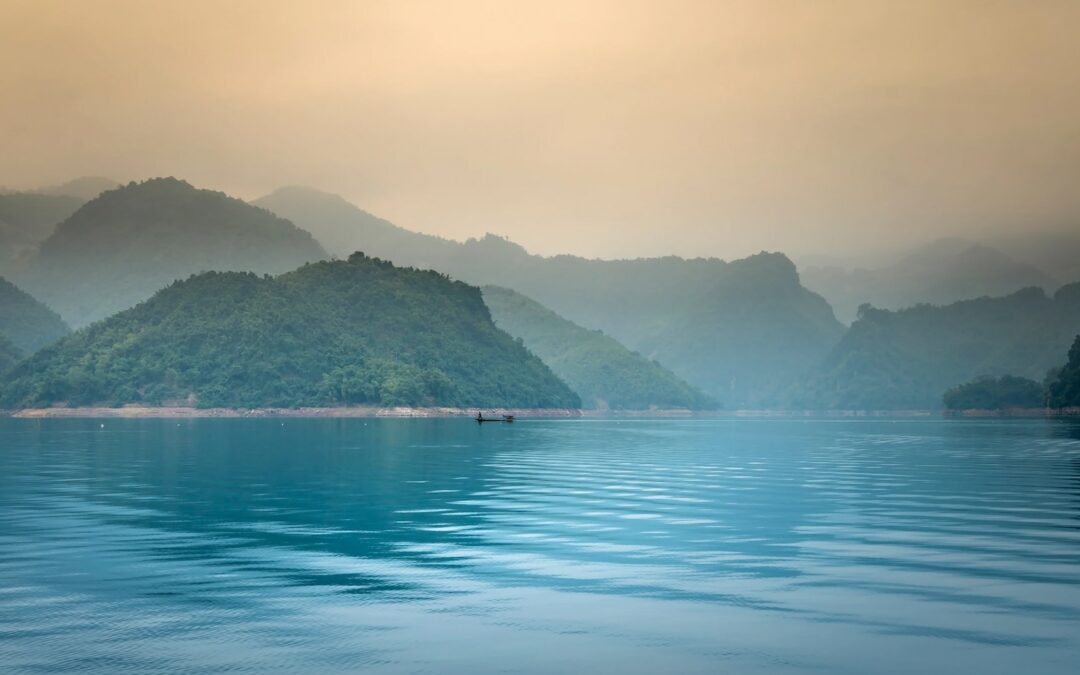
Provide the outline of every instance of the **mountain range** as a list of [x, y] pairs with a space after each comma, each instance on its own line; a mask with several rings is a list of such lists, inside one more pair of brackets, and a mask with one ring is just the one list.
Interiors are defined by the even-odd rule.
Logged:
[[1070, 344], [1080, 332], [1080, 282], [1062, 287], [1051, 297], [1040, 288], [1027, 288], [1004, 297], [971, 299], [942, 306], [925, 304], [898, 311], [863, 307], [854, 323], [831, 353], [776, 404], [786, 407], [824, 409], [938, 409], [945, 390], [981, 377], [1012, 375], [1043, 381], [1049, 370], [1063, 364]]
[[533, 255], [514, 243], [493, 235], [461, 243], [411, 232], [372, 215], [336, 196], [308, 188], [286, 188], [254, 201], [312, 233], [334, 255], [343, 256], [356, 249], [402, 264], [434, 269], [473, 284], [501, 286], [522, 293], [578, 325], [607, 333], [629, 348], [658, 361], [729, 408], [759, 405], [823, 357], [844, 332], [825, 299], [801, 286], [794, 264], [782, 254], [766, 253], [731, 262], [712, 258], [686, 259], [670, 257], [629, 260], [596, 260], [567, 255], [548, 257]]

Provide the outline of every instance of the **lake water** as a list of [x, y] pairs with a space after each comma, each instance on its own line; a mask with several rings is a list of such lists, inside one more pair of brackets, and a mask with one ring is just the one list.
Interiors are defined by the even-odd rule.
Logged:
[[1080, 423], [1057, 420], [531, 420], [481, 426], [467, 420], [206, 419], [202, 420], [1, 420], [0, 425], [0, 669], [4, 672], [385, 672], [826, 673], [1075, 673], [1080, 671]]

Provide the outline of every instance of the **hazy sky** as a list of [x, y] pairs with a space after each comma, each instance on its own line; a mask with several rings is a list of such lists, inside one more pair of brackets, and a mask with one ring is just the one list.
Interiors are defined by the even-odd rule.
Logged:
[[59, 2], [0, 0], [0, 184], [26, 188], [92, 173], [127, 180], [169, 174], [250, 199], [285, 184], [309, 184], [333, 191], [403, 226], [456, 238], [497, 231], [540, 253], [571, 252], [605, 257], [669, 253], [734, 257], [767, 248], [796, 254], [869, 249], [942, 235], [1080, 225], [1080, 2], [868, 2], [631, 2], [267, 2]]

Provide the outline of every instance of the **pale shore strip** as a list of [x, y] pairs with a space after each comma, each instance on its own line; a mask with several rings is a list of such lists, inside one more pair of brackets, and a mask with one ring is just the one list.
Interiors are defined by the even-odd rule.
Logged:
[[180, 406], [150, 406], [128, 405], [120, 407], [55, 407], [0, 411], [0, 416], [30, 419], [61, 418], [257, 418], [265, 417], [314, 418], [446, 418], [475, 417], [478, 411], [491, 418], [507, 415], [523, 418], [777, 418], [785, 419], [804, 418], [917, 418], [940, 417], [996, 418], [1080, 417], [1080, 407], [1054, 410], [1040, 409], [976, 410], [949, 411], [933, 410], [734, 410], [696, 411], [685, 409], [614, 410], [577, 409], [417, 407], [376, 407], [368, 406], [242, 409], [228, 408], [200, 408]]

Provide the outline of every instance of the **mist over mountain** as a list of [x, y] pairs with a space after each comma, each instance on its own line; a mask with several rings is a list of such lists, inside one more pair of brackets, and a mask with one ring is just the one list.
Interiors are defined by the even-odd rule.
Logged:
[[[949, 237], [932, 242], [906, 254], [897, 261], [874, 267], [857, 267], [847, 270], [842, 264], [820, 265], [807, 265], [800, 270], [800, 276], [807, 287], [823, 295], [830, 303], [841, 321], [850, 322], [855, 320], [859, 306], [865, 303], [884, 309], [901, 309], [921, 303], [944, 304], [977, 297], [1005, 295], [1027, 287], [1040, 287], [1052, 292], [1061, 284], [1059, 280], [1036, 264], [1019, 260], [994, 247]], [[1069, 282], [1080, 278], [1064, 278]]]
[[629, 348], [659, 362], [730, 407], [756, 406], [822, 358], [840, 337], [843, 328], [824, 299], [803, 287], [793, 264], [782, 254], [762, 254], [731, 262], [711, 258], [685, 259], [672, 256], [631, 260], [596, 260], [567, 255], [545, 257], [529, 254], [524, 248], [494, 234], [461, 243], [403, 230], [360, 209], [337, 196], [315, 190], [289, 188], [255, 201], [320, 237], [332, 254], [343, 255], [358, 249], [399, 264], [435, 269], [472, 284], [504, 286], [522, 293], [582, 327], [602, 330]]
[[22, 353], [31, 354], [66, 335], [70, 332], [70, 328], [58, 315], [40, 302], [5, 279], [0, 276], [0, 335], [9, 340]]
[[1061, 366], [1071, 343], [1080, 330], [1080, 282], [1060, 288], [1052, 297], [1039, 288], [1028, 288], [1004, 297], [971, 299], [944, 306], [922, 305], [898, 311], [865, 307], [835, 349], [813, 372], [803, 379], [781, 403], [798, 408], [827, 409], [935, 409], [940, 407], [944, 391], [984, 376], [1016, 375], [1042, 382], [1050, 369]]
[[32, 192], [0, 192], [0, 271], [9, 271], [38, 245], [52, 234], [57, 224], [72, 215], [86, 200], [68, 195], [49, 195]]
[[479, 289], [433, 272], [402, 268], [357, 254], [348, 260], [310, 264], [275, 278], [247, 273], [206, 273], [172, 284], [142, 304], [81, 330], [16, 367], [2, 389], [4, 401], [9, 407], [174, 402], [205, 407], [331, 406], [352, 404], [546, 407], [579, 408], [581, 400], [535, 356], [493, 324]]
[[659, 364], [629, 350], [613, 338], [599, 331], [586, 329], [564, 318], [533, 300], [511, 290], [487, 285], [483, 290], [484, 298], [498, 327], [523, 340], [526, 347], [538, 356], [581, 397], [584, 405], [589, 408], [642, 410], [656, 408], [715, 409], [716, 401]]
[[35, 192], [48, 195], [58, 195], [75, 197], [81, 199], [85, 202], [95, 198], [103, 192], [120, 187], [120, 183], [114, 180], [99, 176], [83, 176], [59, 184], [42, 187], [35, 190]]
[[20, 284], [60, 313], [72, 326], [80, 327], [138, 303], [170, 283], [198, 272], [217, 270], [281, 273], [306, 262], [326, 258], [326, 253], [310, 235], [282, 218], [222, 193], [196, 188], [176, 178], [157, 178], [104, 192], [59, 224], [16, 277]]

